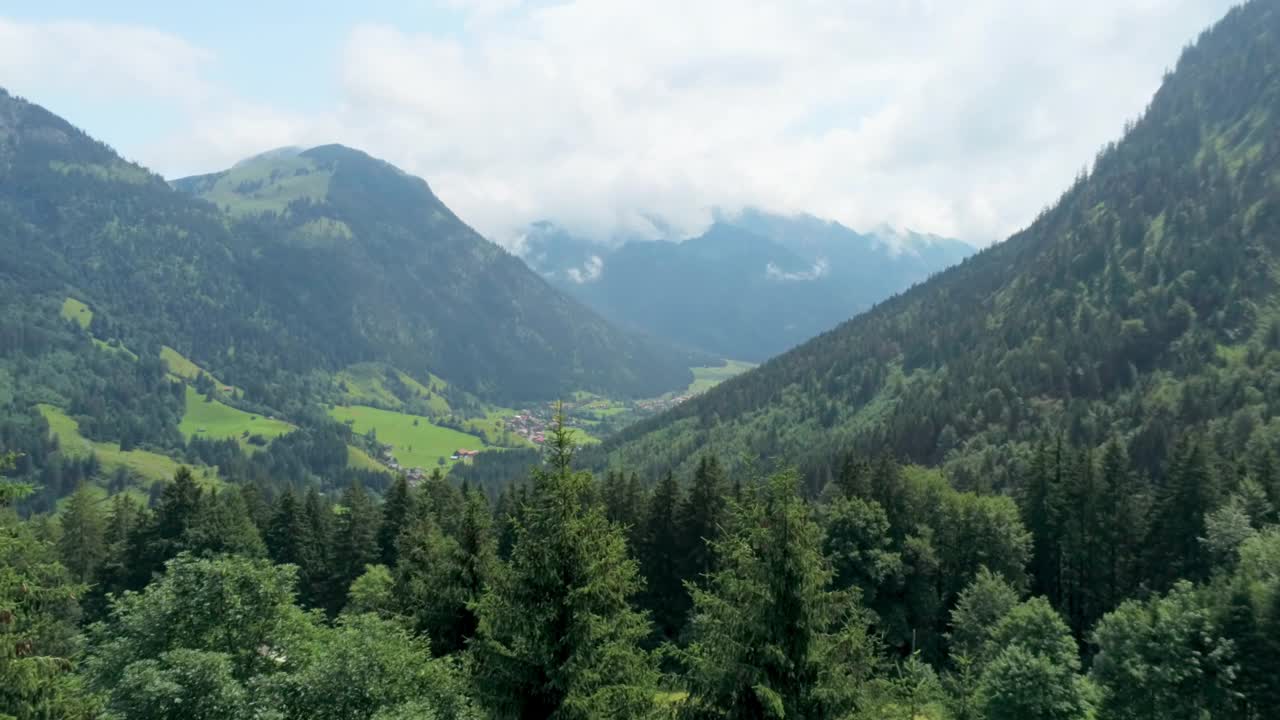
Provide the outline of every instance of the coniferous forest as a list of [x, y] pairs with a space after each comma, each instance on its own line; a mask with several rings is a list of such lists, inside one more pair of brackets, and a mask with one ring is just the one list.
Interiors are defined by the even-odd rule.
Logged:
[[[1280, 711], [1280, 5], [1252, 0], [1234, 9], [1185, 50], [1144, 113], [1027, 229], [753, 370], [595, 443], [558, 409], [540, 448], [516, 445], [412, 474], [372, 459], [384, 446], [325, 412], [354, 393], [459, 424], [484, 418], [494, 403], [595, 391], [635, 397], [681, 390], [701, 354], [611, 326], [466, 227], [417, 179], [340, 145], [307, 150], [250, 183], [242, 168], [167, 184], [43, 109], [0, 91], [0, 719], [375, 720], [666, 718], [689, 720], [1268, 720]], [[188, 421], [193, 402], [257, 424], [275, 433], [214, 436]], [[351, 367], [379, 368], [359, 389]], [[505, 329], [473, 342], [476, 326]]]

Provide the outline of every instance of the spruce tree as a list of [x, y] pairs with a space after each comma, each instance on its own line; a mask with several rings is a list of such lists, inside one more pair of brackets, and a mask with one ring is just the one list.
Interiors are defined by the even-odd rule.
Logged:
[[397, 540], [413, 516], [413, 499], [406, 477], [401, 473], [388, 489], [383, 503], [382, 524], [379, 530], [378, 540], [381, 562], [389, 568], [394, 568], [397, 561]]
[[364, 573], [368, 565], [377, 564], [379, 557], [378, 536], [380, 525], [379, 509], [360, 483], [356, 482], [344, 491], [341, 498], [342, 512], [338, 515], [333, 550], [334, 570], [330, 609], [335, 613], [346, 604], [346, 594], [352, 582]]
[[687, 555], [683, 569], [686, 578], [694, 578], [711, 572], [714, 568], [712, 544], [719, 536], [726, 518], [727, 498], [729, 488], [727, 478], [717, 458], [713, 455], [704, 455], [700, 460], [693, 476], [681, 513], [681, 530]]
[[11, 467], [14, 455], [0, 453], [0, 716], [26, 720], [53, 718], [85, 719], [97, 716], [89, 699], [80, 690], [78, 681], [69, 671], [76, 644], [73, 640], [78, 610], [77, 599], [85, 587], [75, 582], [59, 562], [57, 549], [52, 544], [35, 536], [28, 525], [20, 521], [12, 510], [14, 504], [31, 493], [31, 486], [8, 481], [1, 476]]
[[552, 428], [547, 466], [534, 472], [531, 498], [521, 518], [515, 521], [516, 537], [509, 566], [498, 574], [478, 605], [479, 628], [470, 650], [475, 692], [492, 718], [583, 720], [590, 718], [640, 718], [653, 714], [657, 674], [652, 658], [638, 646], [648, 631], [646, 620], [627, 603], [641, 587], [635, 562], [628, 557], [622, 529], [608, 521], [601, 506], [591, 502], [593, 482], [589, 473], [575, 472], [570, 467], [575, 445], [560, 415]]
[[1208, 577], [1208, 554], [1201, 539], [1205, 536], [1205, 515], [1213, 509], [1216, 491], [1205, 450], [1201, 442], [1185, 436], [1174, 447], [1156, 505], [1153, 524], [1147, 544], [1150, 554], [1150, 566], [1155, 576], [1166, 586], [1180, 579], [1197, 581]]
[[850, 595], [830, 590], [832, 570], [820, 551], [821, 532], [798, 494], [795, 474], [776, 475], [735, 510], [730, 532], [714, 543], [718, 566], [693, 593], [690, 646], [683, 653], [689, 697], [680, 709], [682, 717], [693, 719], [825, 718], [846, 716], [857, 710], [865, 684], [878, 665], [875, 647], [867, 633], [870, 617]]
[[651, 614], [659, 639], [675, 641], [684, 625], [692, 599], [683, 585], [682, 569], [684, 557], [683, 542], [677, 517], [681, 509], [682, 493], [671, 472], [667, 472], [656, 486], [648, 503], [640, 541], [637, 550], [645, 583], [639, 604]]
[[187, 532], [184, 544], [185, 549], [197, 555], [233, 554], [256, 558], [266, 556], [266, 548], [256, 525], [250, 516], [242, 494], [233, 489], [213, 494], [205, 500]]
[[58, 541], [58, 548], [62, 561], [75, 581], [81, 583], [91, 583], [106, 557], [105, 522], [98, 501], [87, 484], [81, 484], [68, 499], [59, 519], [61, 535]]

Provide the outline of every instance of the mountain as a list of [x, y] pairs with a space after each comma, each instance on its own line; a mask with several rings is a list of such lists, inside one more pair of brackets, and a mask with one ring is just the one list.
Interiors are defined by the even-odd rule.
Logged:
[[1184, 52], [1140, 119], [1128, 126], [1122, 140], [1101, 150], [1092, 166], [1024, 231], [754, 370], [614, 437], [600, 450], [595, 462], [649, 470], [689, 467], [704, 448], [728, 458], [783, 458], [804, 468], [815, 483], [832, 471], [829, 460], [844, 451], [887, 452], [915, 462], [946, 467], [956, 482], [972, 487], [1004, 486], [1031, 445], [1057, 434], [1073, 444], [1095, 447], [1113, 437], [1125, 442], [1137, 466], [1154, 473], [1176, 438], [1187, 432], [1208, 434], [1221, 457], [1262, 462], [1280, 448], [1280, 387], [1275, 380], [1280, 360], [1280, 109], [1280, 6], [1255, 1], [1235, 9]]
[[688, 358], [642, 338], [619, 331], [530, 272], [521, 261], [470, 229], [433, 194], [426, 182], [356, 150], [333, 144], [302, 151], [283, 149], [249, 159], [224, 172], [177, 180], [173, 187], [212, 203], [233, 218], [232, 231], [246, 242], [244, 276], [251, 289], [268, 294], [289, 317], [309, 318], [321, 329], [316, 341], [344, 338], [343, 363], [382, 359], [420, 378], [430, 372], [482, 397], [512, 402], [552, 398], [580, 389], [622, 396], [652, 396], [688, 383]]
[[27, 299], [74, 297], [90, 306], [101, 337], [113, 337], [148, 356], [168, 344], [220, 377], [279, 407], [284, 386], [310, 371], [332, 372], [365, 360], [389, 363], [421, 379], [432, 373], [484, 399], [510, 401], [553, 398], [579, 388], [623, 396], [651, 396], [689, 383], [686, 357], [615, 328], [529, 271], [520, 260], [479, 236], [439, 201], [425, 182], [363, 153], [339, 145], [265, 153], [223, 173], [178, 181], [174, 188], [41, 107], [2, 92], [0, 99], [0, 242], [0, 273], [9, 289]]
[[680, 242], [632, 240], [618, 244], [591, 242], [546, 221], [532, 225], [521, 242], [522, 256], [535, 270], [615, 322], [720, 356], [760, 361], [784, 351], [966, 256], [973, 249], [962, 242], [912, 233], [861, 235], [837, 223], [804, 215], [784, 216], [749, 209], [736, 215], [720, 217], [704, 234]]

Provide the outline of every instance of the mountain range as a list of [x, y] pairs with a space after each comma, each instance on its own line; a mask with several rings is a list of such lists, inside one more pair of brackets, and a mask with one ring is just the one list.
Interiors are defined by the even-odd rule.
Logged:
[[71, 297], [92, 307], [99, 334], [152, 357], [162, 344], [172, 346], [215, 374], [264, 398], [308, 372], [334, 372], [358, 362], [385, 362], [423, 379], [432, 372], [480, 398], [510, 402], [554, 398], [578, 389], [641, 398], [681, 387], [691, 380], [688, 355], [617, 329], [585, 307], [552, 288], [515, 257], [478, 235], [438, 200], [427, 183], [356, 150], [335, 145], [259, 156], [221, 173], [166, 183], [41, 107], [0, 93], [0, 221], [4, 226], [0, 273], [9, 289], [29, 299]]
[[550, 222], [533, 223], [519, 242], [521, 257], [550, 281], [618, 324], [719, 356], [759, 362], [788, 349], [968, 256], [973, 248], [956, 240], [884, 228], [872, 234], [860, 234], [838, 223], [807, 215], [785, 216], [749, 208], [737, 214], [720, 216], [702, 235], [682, 240], [631, 240], [618, 243], [581, 238]]

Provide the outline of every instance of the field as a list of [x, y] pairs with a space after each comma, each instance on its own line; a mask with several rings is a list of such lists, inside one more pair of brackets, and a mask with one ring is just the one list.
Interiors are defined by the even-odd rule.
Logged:
[[340, 422], [351, 422], [354, 432], [362, 434], [375, 429], [379, 442], [390, 445], [397, 460], [403, 467], [420, 467], [428, 470], [438, 465], [440, 458], [448, 464], [450, 455], [457, 449], [481, 450], [487, 448], [478, 437], [431, 424], [429, 418], [358, 405], [332, 407], [329, 415]]
[[67, 296], [62, 306], [61, 314], [64, 319], [72, 320], [80, 324], [81, 328], [88, 329], [94, 314], [92, 310], [83, 302]]
[[161, 359], [165, 361], [171, 374], [186, 380], [194, 380], [203, 372], [200, 367], [174, 349], [168, 346], [162, 346], [160, 354]]
[[[266, 211], [284, 211], [293, 200], [304, 199], [322, 201], [328, 193], [331, 171], [321, 169], [311, 159], [299, 156], [287, 157], [282, 156], [248, 161], [229, 170], [204, 194], [205, 198], [234, 214], [251, 214]], [[239, 190], [247, 186], [259, 186], [254, 190], [244, 193]]]
[[[335, 380], [345, 387], [344, 393], [347, 405], [374, 405], [390, 409], [401, 409], [404, 404], [385, 384], [384, 380], [388, 367], [379, 363], [362, 363], [348, 367], [336, 374]], [[451, 409], [446, 399], [415, 379], [398, 370], [392, 370], [403, 384], [424, 403], [433, 415], [441, 416], [451, 414]], [[443, 387], [444, 381], [433, 375], [428, 377], [429, 384]]]
[[178, 429], [189, 439], [194, 435], [212, 439], [236, 438], [241, 439], [250, 435], [259, 435], [268, 440], [293, 430], [294, 426], [286, 422], [248, 413], [215, 400], [209, 402], [191, 386], [186, 386], [186, 410]]
[[[181, 464], [167, 456], [143, 450], [121, 451], [118, 444], [91, 441], [80, 434], [77, 422], [55, 406], [40, 403], [38, 408], [49, 424], [52, 432], [58, 436], [62, 450], [68, 457], [83, 457], [91, 452], [96, 453], [105, 470], [112, 471], [121, 466], [128, 468], [149, 482], [170, 480]], [[198, 478], [205, 478], [216, 484], [216, 468], [192, 468]]]
[[348, 445], [348, 467], [366, 470], [387, 470], [384, 466], [377, 462], [367, 454], [364, 450], [352, 445]]
[[727, 360], [724, 366], [693, 367], [694, 380], [687, 389], [687, 393], [694, 394], [704, 392], [724, 381], [749, 370], [756, 366], [750, 363], [732, 360]]

